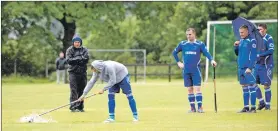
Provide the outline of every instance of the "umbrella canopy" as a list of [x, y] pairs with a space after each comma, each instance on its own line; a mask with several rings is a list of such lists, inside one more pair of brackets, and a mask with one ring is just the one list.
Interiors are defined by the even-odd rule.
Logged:
[[239, 29], [242, 25], [244, 25], [248, 26], [249, 35], [254, 38], [256, 39], [257, 43], [256, 42], [257, 46], [257, 51], [261, 52], [265, 50], [266, 47], [265, 47], [264, 43], [263, 38], [257, 29], [257, 26], [253, 23], [242, 17], [239, 17], [232, 21], [232, 22], [234, 34], [237, 40], [241, 39], [240, 38]]

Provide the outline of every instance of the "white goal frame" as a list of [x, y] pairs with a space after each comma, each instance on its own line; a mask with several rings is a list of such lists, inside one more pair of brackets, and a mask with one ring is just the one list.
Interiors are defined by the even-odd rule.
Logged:
[[88, 49], [89, 53], [90, 51], [95, 52], [142, 52], [144, 56], [143, 57], [144, 62], [143, 63], [144, 68], [143, 75], [144, 73], [143, 83], [146, 83], [146, 49]]
[[[206, 46], [208, 51], [209, 51], [210, 39], [210, 26], [218, 24], [218, 25], [221, 24], [231, 24], [232, 27], [232, 21], [208, 21], [207, 24], [207, 33], [206, 42], [207, 46]], [[250, 20], [250, 22], [255, 23], [273, 23], [277, 22], [277, 19], [268, 19], [266, 20]], [[209, 66], [210, 64], [208, 59], [206, 58], [205, 76], [205, 80], [203, 81], [207, 82], [208, 78], [208, 74]], [[213, 57], [215, 60], [215, 35], [214, 35], [213, 42], [214, 43], [213, 48]], [[215, 26], [214, 28], [214, 34], [215, 34]]]

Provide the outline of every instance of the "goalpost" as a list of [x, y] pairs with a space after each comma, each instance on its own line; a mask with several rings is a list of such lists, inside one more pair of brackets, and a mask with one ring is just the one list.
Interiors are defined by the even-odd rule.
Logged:
[[109, 52], [107, 53], [112, 52], [139, 52], [143, 53], [143, 83], [147, 82], [146, 81], [146, 49], [88, 49], [89, 52]]
[[[212, 53], [214, 60], [215, 58], [215, 45], [216, 37], [215, 39], [216, 35], [216, 29], [215, 25], [230, 25], [232, 30], [232, 21], [208, 21], [207, 24], [207, 35], [206, 40], [207, 48], [208, 52], [210, 48], [210, 39], [211, 33], [210, 35], [211, 30], [211, 26], [214, 26], [212, 27], [213, 29], [213, 45], [212, 49], [213, 47], [213, 53]], [[267, 20], [250, 20], [250, 22], [255, 23], [276, 23], [277, 25], [277, 19], [269, 19]], [[210, 64], [208, 59], [206, 58], [205, 76], [205, 77], [204, 81], [207, 82], [209, 73], [209, 66]]]

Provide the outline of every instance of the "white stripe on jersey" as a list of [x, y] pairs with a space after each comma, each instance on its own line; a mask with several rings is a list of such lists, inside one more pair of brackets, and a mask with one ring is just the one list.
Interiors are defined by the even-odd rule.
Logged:
[[[272, 36], [271, 36], [268, 34], [267, 33], [264, 37], [264, 38], [267, 42], [269, 39], [273, 39]], [[269, 36], [267, 40], [266, 37], [266, 36]]]
[[251, 51], [249, 54], [249, 60], [251, 60], [251, 57], [250, 59], [251, 55]]
[[200, 64], [201, 58], [197, 64], [197, 68], [201, 79], [202, 79], [202, 77], [199, 67], [198, 69], [199, 62]]
[[266, 69], [267, 69], [267, 65], [266, 62], [269, 57], [270, 56], [266, 56], [265, 59], [265, 61], [264, 61]]

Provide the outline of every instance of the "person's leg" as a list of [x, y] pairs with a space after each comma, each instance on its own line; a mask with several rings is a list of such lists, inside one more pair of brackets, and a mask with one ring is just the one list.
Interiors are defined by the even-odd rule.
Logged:
[[109, 115], [108, 119], [105, 120], [104, 123], [110, 123], [115, 121], [115, 104], [116, 106], [115, 99], [115, 92], [118, 92], [119, 88], [120, 89], [118, 85], [117, 84], [115, 85], [108, 90], [108, 107]]
[[110, 91], [109, 90], [108, 97], [108, 106], [109, 114], [109, 118], [114, 119], [115, 119], [115, 93]]
[[203, 98], [201, 90], [201, 72], [199, 71], [192, 74], [194, 75], [192, 75], [193, 81], [193, 86], [196, 92], [196, 95], [195, 96], [198, 107], [198, 110], [196, 110], [200, 113], [204, 113], [202, 106], [202, 102]]
[[191, 109], [189, 110], [190, 114], [192, 112], [196, 112], [195, 103], [195, 97], [194, 93], [193, 86], [187, 86], [188, 92], [188, 98], [190, 105]]
[[189, 113], [194, 112], [196, 112], [195, 103], [195, 97], [193, 87], [192, 78], [190, 73], [185, 73], [183, 74], [184, 78], [184, 85], [187, 89], [188, 91], [188, 99], [191, 109], [190, 108]]
[[60, 78], [60, 70], [56, 70], [56, 83], [59, 84]]
[[[78, 94], [77, 90], [78, 86], [77, 81], [78, 83], [78, 78], [75, 74], [71, 73], [69, 73], [70, 89], [70, 102], [72, 102], [78, 99]], [[75, 111], [77, 107], [76, 108], [76, 103], [72, 104], [71, 104], [69, 109], [72, 111]]]
[[[86, 86], [87, 82], [87, 78], [86, 74], [82, 74], [81, 76], [80, 74], [80, 79], [78, 85], [78, 90], [77, 88], [78, 94], [78, 99], [81, 95], [82, 96], [84, 89]], [[80, 101], [82, 102], [77, 102], [77, 108], [80, 112], [84, 112], [83, 108], [84, 110], [84, 101]]]
[[[202, 102], [203, 98], [201, 90], [201, 86], [194, 86], [194, 88], [196, 91], [196, 95], [195, 95], [198, 107], [198, 112], [200, 109], [200, 111], [204, 110], [202, 108]], [[201, 111], [200, 113], [202, 113]]]
[[265, 108], [266, 110], [270, 110], [271, 94], [271, 90], [270, 86], [266, 85], [264, 85], [265, 93], [266, 107]]
[[255, 112], [256, 108], [256, 92], [255, 88], [256, 84], [251, 85], [253, 84], [251, 84], [247, 87], [249, 88], [250, 96], [251, 110], [252, 112], [254, 110]]
[[61, 70], [62, 78], [62, 83], [66, 84], [65, 83], [65, 76], [66, 70]]
[[266, 68], [264, 79], [263, 84], [264, 84], [265, 94], [266, 107], [265, 108], [266, 110], [270, 110], [271, 94], [271, 90], [270, 85], [271, 87], [271, 81], [273, 77], [272, 67], [268, 67], [270, 66], [269, 64]]
[[249, 112], [249, 102], [250, 96], [249, 92], [248, 85], [245, 79], [245, 73], [244, 75], [245, 69], [239, 69], [238, 75], [239, 77], [239, 81], [242, 87], [243, 95], [243, 102], [244, 106], [243, 109], [238, 112], [238, 113], [242, 113]]
[[[265, 105], [265, 102], [262, 96], [262, 93], [260, 87], [256, 84], [255, 86], [256, 96], [259, 101], [259, 106], [264, 105]], [[261, 110], [260, 108], [259, 110]]]
[[248, 112], [249, 110], [249, 100], [250, 96], [249, 92], [248, 85], [242, 85], [243, 97], [243, 102], [244, 106], [242, 110], [238, 112], [241, 113]]
[[134, 96], [133, 96], [131, 87], [129, 79], [129, 75], [127, 75], [119, 84], [120, 88], [121, 88], [123, 93], [127, 95], [126, 96], [129, 102], [129, 105], [133, 115], [134, 121], [138, 121], [138, 114], [137, 110], [136, 103]]
[[257, 110], [260, 110], [264, 108], [265, 107], [265, 103], [263, 97], [262, 98], [262, 93], [260, 87], [257, 85], [260, 84], [264, 81], [261, 80], [263, 80], [263, 76], [262, 67], [261, 65], [256, 65], [255, 71], [256, 73], [256, 84], [257, 82], [256, 86], [255, 84], [256, 96], [259, 101], [259, 104]]
[[255, 91], [256, 83], [256, 73], [254, 69], [253, 69], [251, 73], [246, 73], [245, 76], [246, 82], [248, 85], [249, 90], [250, 94], [250, 98], [251, 108], [250, 112], [251, 112], [255, 113], [256, 111], [256, 89]]

